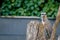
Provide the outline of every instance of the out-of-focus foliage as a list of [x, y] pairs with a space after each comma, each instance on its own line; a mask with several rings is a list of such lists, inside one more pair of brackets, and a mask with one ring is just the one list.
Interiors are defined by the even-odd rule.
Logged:
[[55, 18], [57, 13], [59, 4], [59, 0], [58, 1], [56, 0], [3, 0], [2, 4], [0, 8], [0, 15], [3, 16], [39, 16], [40, 17], [41, 12], [46, 12], [48, 17], [50, 17]]

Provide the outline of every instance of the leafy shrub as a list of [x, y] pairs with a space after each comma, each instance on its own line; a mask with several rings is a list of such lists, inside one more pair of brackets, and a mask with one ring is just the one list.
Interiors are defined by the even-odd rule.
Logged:
[[40, 17], [41, 12], [46, 12], [48, 17], [55, 18], [58, 10], [59, 3], [58, 2], [60, 1], [54, 0], [3, 0], [2, 5], [0, 8], [0, 15], [3, 16], [39, 16]]

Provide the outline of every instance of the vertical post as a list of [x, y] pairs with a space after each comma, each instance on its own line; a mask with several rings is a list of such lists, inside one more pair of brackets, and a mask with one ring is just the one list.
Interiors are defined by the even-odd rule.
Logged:
[[54, 22], [53, 26], [52, 30], [53, 28], [51, 36], [51, 40], [55, 40], [56, 34], [56, 29], [58, 25], [58, 24], [60, 21], [60, 5], [59, 7], [58, 14], [57, 15], [55, 23]]

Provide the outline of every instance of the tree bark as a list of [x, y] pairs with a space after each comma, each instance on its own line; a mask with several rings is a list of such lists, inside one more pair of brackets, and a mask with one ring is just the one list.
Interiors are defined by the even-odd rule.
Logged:
[[51, 39], [49, 40], [55, 40], [56, 36], [56, 29], [58, 26], [59, 21], [60, 23], [60, 5], [59, 7], [58, 14], [57, 14], [55, 23], [54, 24], [52, 29], [54, 30], [52, 30]]
[[39, 21], [33, 21], [35, 20], [31, 21], [30, 21], [27, 26], [27, 32], [26, 36], [27, 36], [26, 40], [36, 40], [37, 36], [38, 30]]

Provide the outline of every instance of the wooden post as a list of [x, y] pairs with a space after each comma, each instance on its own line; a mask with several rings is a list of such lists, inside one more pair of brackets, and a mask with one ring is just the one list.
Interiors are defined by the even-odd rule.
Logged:
[[56, 34], [56, 29], [58, 25], [58, 24], [60, 21], [60, 5], [59, 8], [58, 13], [56, 19], [56, 20], [54, 24], [52, 29], [54, 30], [52, 30], [51, 39], [49, 40], [55, 40]]
[[26, 36], [26, 40], [36, 40], [37, 36], [38, 30], [39, 21], [33, 21], [35, 20], [31, 21], [30, 21], [27, 26], [27, 31]]

